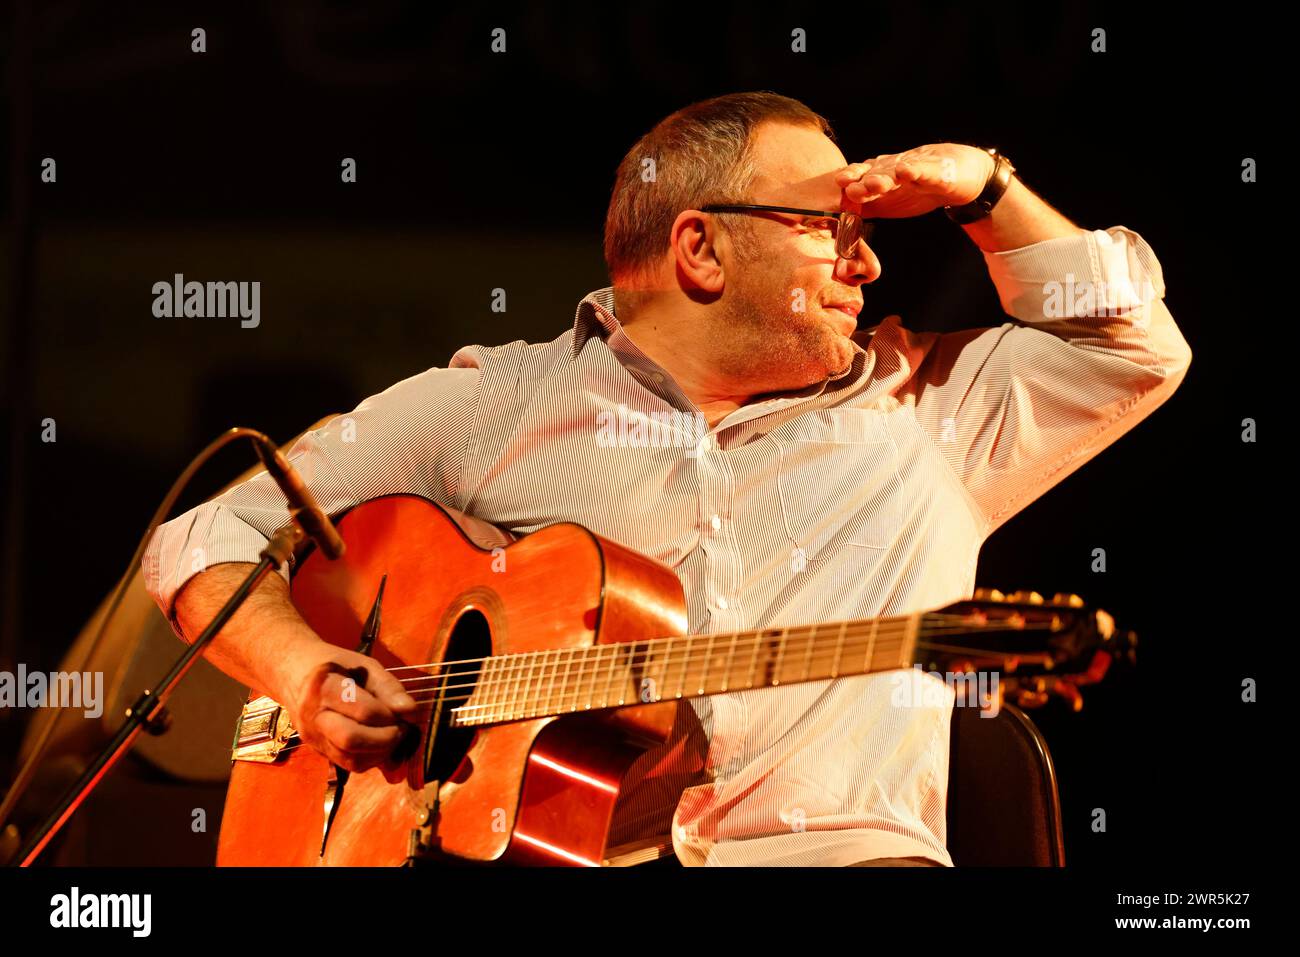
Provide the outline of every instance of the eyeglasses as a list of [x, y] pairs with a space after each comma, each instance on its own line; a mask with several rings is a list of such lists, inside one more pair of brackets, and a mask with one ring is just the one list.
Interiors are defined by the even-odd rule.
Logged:
[[710, 205], [701, 207], [702, 212], [724, 212], [743, 213], [765, 211], [824, 218], [831, 222], [836, 245], [837, 257], [850, 260], [855, 256], [859, 239], [868, 243], [874, 233], [875, 223], [864, 219], [858, 214], [846, 211], [827, 211], [768, 205], [739, 204], [735, 205]]

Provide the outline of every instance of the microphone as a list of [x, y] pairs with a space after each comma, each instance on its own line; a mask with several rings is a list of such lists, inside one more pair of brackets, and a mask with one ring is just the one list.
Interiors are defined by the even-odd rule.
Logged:
[[327, 558], [333, 560], [343, 556], [345, 549], [345, 544], [330, 518], [320, 507], [297, 472], [274, 444], [263, 434], [253, 440], [258, 454], [268, 473], [287, 498], [290, 513], [295, 523], [317, 546]]

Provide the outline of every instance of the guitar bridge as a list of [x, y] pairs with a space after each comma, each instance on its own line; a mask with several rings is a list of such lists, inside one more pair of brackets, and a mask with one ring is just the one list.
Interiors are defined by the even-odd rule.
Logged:
[[232, 761], [245, 761], [257, 763], [273, 763], [289, 743], [299, 737], [292, 727], [288, 713], [278, 702], [267, 696], [261, 696], [247, 702], [244, 706], [237, 726], [232, 752]]

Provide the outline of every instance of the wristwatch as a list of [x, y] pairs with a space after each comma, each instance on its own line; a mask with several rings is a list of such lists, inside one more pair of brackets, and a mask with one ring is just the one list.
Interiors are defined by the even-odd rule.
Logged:
[[979, 196], [974, 200], [964, 205], [944, 207], [944, 212], [952, 221], [961, 225], [970, 224], [986, 217], [1006, 192], [1015, 168], [1009, 159], [994, 148], [985, 149], [996, 160], [994, 169]]

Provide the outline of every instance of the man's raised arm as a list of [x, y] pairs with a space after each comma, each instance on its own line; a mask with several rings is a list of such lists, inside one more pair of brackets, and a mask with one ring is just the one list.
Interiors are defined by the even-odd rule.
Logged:
[[[1065, 230], [1064, 234], [1005, 249], [985, 250], [985, 260], [1004, 309], [1016, 322], [899, 342], [916, 373], [904, 391], [911, 394], [919, 421], [966, 486], [989, 533], [1139, 423], [1174, 393], [1190, 366], [1191, 351], [1163, 300], [1165, 290], [1161, 267], [1149, 245], [1138, 234], [1120, 225], [1106, 230]], [[1038, 210], [1018, 225], [987, 224], [978, 239], [995, 247], [1057, 228]]]

